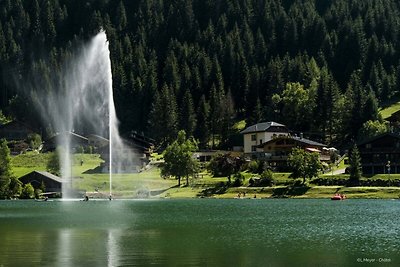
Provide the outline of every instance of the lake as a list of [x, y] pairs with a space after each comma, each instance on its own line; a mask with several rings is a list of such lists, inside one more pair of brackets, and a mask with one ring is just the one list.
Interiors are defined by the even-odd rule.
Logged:
[[36, 202], [32, 201], [0, 201], [0, 266], [182, 266], [346, 266], [367, 263], [371, 266], [400, 266], [400, 225], [399, 221], [400, 201], [394, 200], [351, 200], [341, 201], [302, 199], [183, 199], [153, 200], [71, 201]]

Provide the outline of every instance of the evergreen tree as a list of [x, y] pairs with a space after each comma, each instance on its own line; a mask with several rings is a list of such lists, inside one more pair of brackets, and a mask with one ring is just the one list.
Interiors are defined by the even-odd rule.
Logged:
[[191, 94], [189, 90], [186, 90], [184, 97], [183, 96], [180, 118], [180, 128], [184, 130], [186, 130], [185, 131], [189, 137], [192, 137], [195, 129], [196, 127], [196, 115], [194, 109], [193, 102]]
[[362, 174], [361, 165], [361, 158], [357, 146], [354, 144], [353, 148], [351, 150], [349, 160], [349, 174], [350, 172], [349, 181], [350, 185], [358, 185], [360, 179]]
[[197, 122], [195, 134], [199, 141], [199, 147], [202, 148], [206, 148], [208, 145], [208, 143], [210, 135], [209, 128], [210, 128], [209, 123], [209, 112], [210, 108], [206, 100], [204, 95], [202, 95], [199, 102], [197, 109]]
[[150, 112], [150, 124], [152, 128], [151, 132], [154, 139], [159, 142], [168, 142], [172, 141], [174, 136], [176, 136], [178, 124], [177, 110], [177, 106], [174, 94], [168, 87], [167, 85], [164, 85], [161, 92], [156, 92], [154, 96], [152, 108]]
[[7, 145], [7, 141], [5, 139], [1, 139], [0, 142], [0, 198], [5, 198], [10, 197], [10, 193], [11, 175], [12, 177], [11, 168], [11, 162], [10, 151]]
[[124, 3], [122, 2], [124, 1], [120, 1], [118, 6], [117, 8], [116, 23], [118, 32], [119, 31], [125, 30], [127, 26], [127, 16]]
[[210, 97], [210, 110], [209, 115], [210, 127], [212, 138], [212, 148], [215, 148], [216, 135], [220, 133], [223, 110], [222, 111], [223, 96], [224, 98], [223, 92], [219, 91], [217, 91], [217, 89], [213, 83], [211, 90]]

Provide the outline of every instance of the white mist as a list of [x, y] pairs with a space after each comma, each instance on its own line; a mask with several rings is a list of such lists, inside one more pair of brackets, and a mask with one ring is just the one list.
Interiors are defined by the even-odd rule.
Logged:
[[134, 153], [124, 145], [118, 130], [118, 121], [114, 104], [112, 82], [112, 76], [109, 46], [105, 32], [101, 31], [69, 62], [67, 62], [65, 69], [62, 73], [61, 80], [57, 82], [57, 87], [44, 96], [37, 96], [43, 117], [52, 125], [56, 132], [60, 133], [57, 144], [63, 148], [60, 156], [61, 174], [63, 181], [62, 192], [63, 198], [71, 198], [73, 175], [72, 171], [73, 161], [72, 154], [75, 145], [69, 133], [79, 133], [84, 132], [101, 136], [109, 139], [109, 164], [108, 168], [109, 174], [109, 194], [112, 195], [112, 179], [113, 173], [128, 172], [136, 168]]

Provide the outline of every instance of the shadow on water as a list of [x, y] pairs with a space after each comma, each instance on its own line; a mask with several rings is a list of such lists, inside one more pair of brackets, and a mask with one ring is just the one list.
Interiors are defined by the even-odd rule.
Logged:
[[303, 186], [290, 186], [279, 188], [275, 188], [273, 191], [272, 197], [281, 198], [283, 198], [293, 196], [300, 196], [306, 194], [307, 192], [311, 187], [305, 185]]

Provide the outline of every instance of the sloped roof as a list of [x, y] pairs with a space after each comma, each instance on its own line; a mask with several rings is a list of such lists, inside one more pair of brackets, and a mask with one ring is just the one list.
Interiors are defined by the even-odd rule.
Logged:
[[4, 124], [0, 124], [0, 129], [1, 129], [14, 126], [18, 126], [23, 127], [33, 132], [33, 131], [30, 126], [20, 121], [18, 121], [14, 120]]
[[360, 146], [377, 140], [387, 136], [393, 137], [399, 139], [400, 139], [400, 135], [396, 133], [393, 133], [387, 132], [371, 138], [363, 140], [363, 141], [357, 143], [357, 146]]
[[99, 135], [93, 134], [89, 134], [87, 138], [89, 139], [90, 138], [94, 138], [100, 140], [109, 142], [107, 141], [110, 141], [106, 138]]
[[62, 183], [62, 178], [57, 176], [45, 171], [34, 171], [48, 178], [58, 182]]
[[295, 137], [297, 136], [291, 138], [293, 139], [300, 142], [310, 145], [318, 146], [322, 147], [326, 147], [328, 145], [320, 143], [312, 140], [300, 137]]
[[56, 138], [58, 138], [60, 136], [70, 135], [70, 136], [78, 139], [83, 140], [87, 142], [88, 140], [89, 139], [81, 135], [75, 133], [73, 132], [68, 131], [64, 132], [58, 133], [53, 136], [47, 140], [47, 142], [52, 140], [56, 140]]
[[57, 182], [62, 183], [62, 178], [59, 177], [48, 172], [44, 171], [35, 171], [37, 170], [33, 171], [21, 177], [20, 180], [25, 177], [27, 176], [31, 176], [33, 173], [37, 173], [49, 179], [53, 180]]
[[308, 139], [301, 137], [295, 136], [292, 136], [288, 137], [278, 137], [263, 143], [264, 144], [259, 145], [259, 147], [263, 147], [266, 144], [274, 142], [277, 140], [282, 139], [291, 139], [304, 144], [313, 146], [326, 147], [327, 145], [321, 143]]
[[245, 130], [241, 131], [241, 134], [257, 132], [268, 132], [268, 128], [269, 129], [272, 127], [286, 127], [285, 125], [275, 122], [264, 122], [260, 123], [247, 127]]

